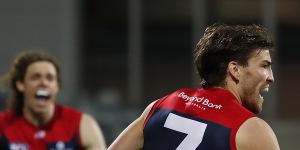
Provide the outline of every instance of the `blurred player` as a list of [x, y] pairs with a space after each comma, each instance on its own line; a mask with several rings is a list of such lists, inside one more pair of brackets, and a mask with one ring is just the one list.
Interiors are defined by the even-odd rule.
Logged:
[[261, 112], [263, 100], [262, 93], [268, 92], [269, 84], [274, 82], [274, 79], [271, 67], [270, 49], [273, 47], [273, 43], [265, 28], [255, 25], [244, 26], [238, 25], [231, 26], [223, 24], [214, 24], [206, 29], [204, 35], [200, 40], [196, 47], [195, 54], [195, 64], [201, 80], [202, 88], [196, 89], [181, 89], [155, 101], [148, 106], [139, 118], [129, 125], [117, 138], [108, 149], [111, 150], [136, 150], [140, 149], [149, 150], [254, 150], [280, 150], [276, 136], [270, 126], [263, 120], [254, 115]]
[[4, 112], [0, 113], [0, 149], [3, 150], [102, 150], [106, 149], [105, 142], [101, 130], [94, 118], [87, 114], [82, 113], [72, 108], [62, 105], [56, 104], [56, 99], [61, 85], [60, 68], [55, 58], [41, 51], [27, 51], [18, 55], [14, 61], [12, 66], [8, 74], [8, 83], [11, 89], [11, 96], [9, 100], [8, 110]]

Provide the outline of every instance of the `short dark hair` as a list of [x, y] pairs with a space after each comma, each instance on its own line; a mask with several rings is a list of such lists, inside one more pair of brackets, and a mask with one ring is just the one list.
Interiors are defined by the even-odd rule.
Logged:
[[202, 38], [201, 38], [196, 47], [195, 52], [194, 62], [196, 66], [196, 69], [200, 77], [202, 87], [220, 86], [224, 87], [225, 83], [224, 82], [226, 75], [227, 66], [230, 61], [235, 61], [239, 64], [243, 66], [247, 66], [249, 57], [253, 52], [257, 50], [268, 49], [273, 48], [273, 42], [271, 36], [268, 32], [266, 28], [259, 25], [234, 25], [218, 24], [214, 24], [208, 27], [207, 27]]
[[6, 77], [6, 82], [12, 92], [8, 100], [8, 108], [14, 112], [18, 115], [21, 115], [24, 103], [23, 100], [23, 93], [18, 90], [15, 84], [19, 81], [24, 81], [25, 75], [29, 66], [33, 63], [41, 61], [45, 61], [49, 62], [54, 65], [57, 74], [57, 78], [59, 86], [61, 86], [61, 82], [60, 69], [58, 62], [53, 56], [43, 51], [39, 50], [27, 50], [29, 51], [24, 51], [18, 54], [13, 62], [13, 63]]

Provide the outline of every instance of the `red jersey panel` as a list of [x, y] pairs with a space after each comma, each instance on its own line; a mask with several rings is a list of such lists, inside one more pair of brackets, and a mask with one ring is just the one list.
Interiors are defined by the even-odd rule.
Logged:
[[237, 131], [243, 122], [244, 123], [247, 119], [256, 116], [241, 105], [233, 94], [226, 90], [221, 88], [209, 88], [207, 89], [182, 89], [158, 100], [153, 106], [146, 119], [144, 126], [144, 150], [169, 150], [173, 149], [180, 150], [236, 150], [235, 137]]
[[50, 121], [50, 122], [43, 126], [37, 127], [33, 125], [29, 122], [22, 116], [17, 116], [13, 113], [9, 111], [4, 112], [0, 113], [0, 150], [78, 150], [82, 149], [79, 135], [80, 121], [82, 113], [76, 110], [66, 106], [56, 105], [55, 110], [54, 117]]

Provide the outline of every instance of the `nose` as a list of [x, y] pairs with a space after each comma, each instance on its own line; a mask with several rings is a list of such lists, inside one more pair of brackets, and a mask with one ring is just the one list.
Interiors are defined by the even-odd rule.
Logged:
[[272, 70], [271, 69], [267, 78], [267, 81], [271, 83], [274, 83], [275, 82]]
[[45, 78], [41, 78], [40, 83], [41, 86], [47, 86], [49, 83], [49, 81]]

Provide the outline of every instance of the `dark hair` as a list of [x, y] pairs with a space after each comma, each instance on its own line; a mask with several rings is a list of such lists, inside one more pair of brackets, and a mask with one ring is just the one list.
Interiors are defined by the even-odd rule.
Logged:
[[239, 64], [243, 66], [247, 66], [249, 58], [254, 51], [272, 48], [273, 46], [273, 42], [270, 35], [267, 30], [267, 29], [259, 25], [234, 25], [218, 24], [214, 24], [206, 28], [203, 36], [198, 43], [195, 50], [195, 57], [194, 62], [196, 66], [197, 71], [200, 77], [202, 87], [222, 86], [223, 87], [225, 83], [224, 82], [226, 75], [227, 66], [230, 61], [235, 61]]
[[13, 62], [13, 63], [6, 77], [6, 82], [11, 90], [11, 95], [8, 100], [8, 108], [14, 112], [18, 115], [21, 115], [24, 103], [23, 100], [23, 93], [19, 91], [18, 90], [16, 86], [17, 81], [24, 81], [25, 75], [28, 68], [31, 64], [37, 62], [42, 61], [46, 61], [52, 63], [56, 69], [58, 82], [59, 86], [61, 85], [60, 69], [57, 60], [52, 56], [42, 51], [37, 51], [29, 50], [31, 51], [26, 51], [19, 53]]

